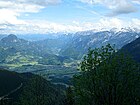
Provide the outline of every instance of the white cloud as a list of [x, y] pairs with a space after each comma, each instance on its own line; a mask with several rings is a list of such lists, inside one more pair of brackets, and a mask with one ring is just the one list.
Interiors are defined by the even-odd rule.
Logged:
[[0, 30], [1, 28], [2, 32], [5, 32], [5, 29], [10, 30], [9, 32], [15, 32], [15, 29], [17, 32], [18, 28], [20, 30], [30, 30], [26, 28], [28, 27], [29, 29], [29, 27], [25, 25], [28, 25], [27, 21], [23, 20], [20, 20], [19, 18], [22, 13], [26, 13], [24, 14], [31, 13], [36, 13], [40, 11], [41, 9], [45, 8], [50, 5], [54, 5], [59, 3], [62, 1], [60, 0], [0, 0]]
[[81, 2], [89, 4], [94, 4], [96, 2], [93, 0], [80, 0]]
[[44, 6], [53, 5], [57, 4], [61, 2], [61, 0], [0, 0], [2, 2], [4, 3], [2, 4], [7, 4], [5, 5], [13, 3], [18, 4], [29, 4], [34, 5], [32, 4], [37, 5]]
[[4, 23], [15, 24], [23, 24], [26, 23], [22, 20], [17, 19], [17, 18], [20, 14], [16, 12], [6, 9], [0, 9], [0, 15], [1, 13], [0, 18], [0, 23]]
[[136, 18], [132, 19], [132, 23], [129, 24], [133, 27], [135, 27], [140, 29], [140, 19], [134, 19]]
[[140, 0], [132, 0], [132, 3], [140, 5]]
[[[22, 12], [28, 15], [28, 13], [34, 13], [39, 12], [42, 8], [46, 8], [49, 5], [54, 5], [61, 2], [61, 0], [0, 0], [0, 33], [4, 33], [9, 34], [11, 33], [16, 34], [37, 33], [44, 33], [53, 32], [51, 33], [60, 32], [75, 32], [79, 31], [95, 29], [97, 30], [106, 29], [110, 29], [114, 27], [117, 28], [127, 27], [130, 26], [138, 28], [140, 28], [140, 20], [138, 19], [132, 19], [132, 20], [128, 22], [124, 20], [122, 20], [118, 18], [112, 18], [114, 17], [108, 18], [104, 18], [99, 19], [99, 21], [92, 23], [94, 22], [83, 22], [83, 23], [76, 21], [72, 21], [71, 24], [62, 24], [58, 23], [50, 22], [46, 20], [23, 20], [19, 19], [19, 18]], [[103, 0], [81, 0], [82, 2], [92, 4], [101, 4], [106, 6], [113, 11], [114, 11], [114, 14], [109, 14], [112, 15], [116, 15], [126, 13], [134, 12], [133, 6], [130, 2], [126, 2], [127, 0]], [[96, 11], [91, 11], [87, 9], [83, 8], [81, 8], [87, 11], [97, 15], [98, 13], [94, 12]], [[135, 1], [139, 1], [137, 0], [132, 0]]]
[[15, 23], [15, 24], [23, 22], [24, 21], [21, 21], [17, 19], [21, 14], [22, 13], [34, 13], [38, 12], [42, 9], [48, 6], [49, 5], [54, 5], [62, 1], [60, 0], [0, 0], [0, 21], [5, 21], [11, 23]]
[[41, 9], [47, 7], [49, 5], [53, 5], [57, 4], [61, 2], [61, 0], [0, 0], [0, 9], [9, 9], [16, 12], [37, 12]]
[[138, 9], [134, 6], [134, 2], [140, 3], [140, 1], [138, 0], [80, 0], [81, 2], [86, 3], [93, 5], [100, 4], [106, 7], [111, 10], [111, 14], [110, 12], [107, 16], [114, 16], [122, 14], [126, 14], [136, 12], [137, 10]]
[[114, 27], [119, 29], [123, 27], [123, 21], [117, 18], [107, 19], [109, 18], [102, 18], [102, 20], [101, 18], [98, 24], [98, 25], [100, 29], [105, 28], [106, 29], [110, 29]]
[[7, 23], [8, 24], [1, 23], [0, 26], [0, 33], [6, 33], [11, 34], [9, 33], [18, 34], [43, 34], [48, 33], [67, 32], [69, 33], [74, 32], [87, 30], [91, 30], [94, 29], [98, 31], [103, 30], [108, 30], [114, 28], [120, 29], [125, 27], [129, 27], [136, 28], [140, 29], [140, 19], [137, 19], [135, 18], [130, 21], [127, 21], [116, 18], [102, 18], [98, 21], [93, 23], [94, 22], [83, 22], [83, 23], [76, 21], [71, 22], [71, 24], [62, 24], [51, 22], [49, 22], [45, 20], [30, 20], [22, 22], [21, 23], [16, 25]]
[[[126, 14], [136, 12], [137, 10], [132, 3], [133, 2], [129, 2], [129, 0], [123, 0], [119, 1], [119, 0], [113, 3], [115, 3], [116, 3], [116, 6], [111, 6], [114, 7], [110, 9], [112, 9], [112, 13], [111, 13], [107, 16], [114, 16], [122, 14]], [[115, 5], [115, 4], [114, 4], [114, 5]]]
[[55, 23], [53, 22], [49, 22], [45, 20], [29, 20], [27, 21], [22, 22], [24, 23], [13, 25], [8, 23], [6, 24], [0, 23], [0, 33], [4, 33], [2, 34], [6, 33], [7, 35], [7, 33], [11, 34], [9, 33], [18, 34], [25, 34], [29, 33], [31, 34], [35, 33], [33, 34], [39, 34], [39, 33], [43, 34], [48, 33], [52, 32], [50, 33], [63, 32], [74, 32], [83, 30], [83, 27], [75, 25], [73, 25], [65, 24], [67, 25]]

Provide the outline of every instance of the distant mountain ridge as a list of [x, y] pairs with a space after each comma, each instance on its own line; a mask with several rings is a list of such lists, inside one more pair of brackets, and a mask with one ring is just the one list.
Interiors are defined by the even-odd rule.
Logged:
[[61, 50], [61, 54], [66, 56], [70, 56], [70, 57], [78, 59], [82, 57], [87, 51], [89, 47], [93, 48], [97, 48], [107, 44], [109, 43], [113, 45], [114, 43], [116, 47], [116, 48], [120, 49], [123, 46], [131, 42], [139, 37], [140, 37], [140, 31], [135, 30], [131, 29], [128, 29], [122, 28], [122, 30], [117, 31], [114, 29], [108, 31], [104, 31], [96, 32], [93, 30], [86, 31], [80, 32], [78, 32], [74, 34], [72, 39], [70, 43], [67, 46], [67, 47]]
[[[94, 48], [100, 47], [109, 43], [113, 45], [114, 43], [116, 47], [116, 48], [120, 49], [123, 46], [131, 42], [139, 37], [140, 37], [140, 32], [138, 29], [134, 28], [135, 29], [127, 28], [123, 28], [120, 30], [113, 28], [113, 29], [105, 31], [99, 31], [91, 30], [80, 32], [78, 32], [74, 34], [66, 34], [60, 33], [50, 34], [53, 36], [48, 36], [48, 38], [46, 39], [35, 41], [28, 41], [24, 39], [18, 38], [19, 36], [12, 35], [12, 34], [8, 36], [1, 39], [0, 42], [0, 46], [3, 47], [8, 47], [9, 50], [13, 50], [13, 52], [15, 48], [15, 52], [22, 52], [22, 54], [37, 55], [37, 56], [48, 57], [50, 56], [56, 58], [54, 59], [58, 59], [58, 57], [57, 56], [69, 58], [76, 59], [80, 59], [87, 51], [89, 47]], [[43, 35], [43, 39], [44, 37], [46, 35]]]
[[24, 50], [25, 46], [29, 45], [30, 44], [29, 41], [27, 41], [23, 39], [18, 38], [16, 35], [11, 34], [5, 37], [0, 40], [0, 46], [6, 48], [14, 48], [18, 50]]

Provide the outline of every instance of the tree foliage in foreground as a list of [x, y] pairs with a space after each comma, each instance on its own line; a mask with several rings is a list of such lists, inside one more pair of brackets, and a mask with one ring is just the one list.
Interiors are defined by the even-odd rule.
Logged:
[[139, 65], [136, 63], [129, 57], [123, 54], [120, 54], [116, 53], [114, 48], [109, 44], [107, 45], [102, 47], [94, 50], [89, 49], [88, 53], [84, 58], [80, 65], [80, 69], [82, 72], [81, 74], [74, 77], [74, 88], [73, 86], [74, 95], [73, 100], [75, 101], [75, 105], [140, 105], [140, 72]]

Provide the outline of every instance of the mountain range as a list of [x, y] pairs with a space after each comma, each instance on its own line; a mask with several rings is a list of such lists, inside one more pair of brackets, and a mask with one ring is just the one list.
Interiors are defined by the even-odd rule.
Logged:
[[[87, 31], [79, 32], [72, 34], [55, 33], [54, 35], [52, 34], [47, 34], [48, 36], [43, 35], [41, 40], [34, 40], [34, 37], [31, 41], [31, 36], [23, 36], [17, 35], [17, 36], [12, 34], [4, 36], [2, 34], [2, 37], [0, 41], [0, 67], [3, 68], [9, 69], [15, 71], [21, 72], [34, 71], [39, 70], [37, 71], [44, 70], [48, 70], [52, 71], [52, 65], [54, 71], [58, 69], [58, 68], [62, 68], [59, 70], [64, 70], [71, 69], [72, 71], [71, 73], [73, 74], [73, 69], [76, 69], [77, 65], [76, 61], [77, 62], [81, 59], [82, 59], [83, 55], [86, 54], [89, 48], [97, 48], [105, 45], [109, 43], [112, 45], [115, 45], [115, 48], [120, 49], [125, 45], [130, 43], [139, 37], [140, 37], [140, 31], [136, 29], [124, 28], [120, 29], [122, 30], [110, 29], [112, 30], [103, 31], [97, 32], [99, 31], [91, 30]], [[28, 37], [30, 37], [30, 40], [27, 40]], [[41, 38], [41, 34], [39, 37]], [[67, 72], [69, 71], [64, 71]]]
[[109, 43], [113, 45], [115, 45], [116, 48], [119, 49], [125, 45], [131, 42], [140, 36], [140, 32], [136, 30], [122, 28], [121, 30], [117, 31], [114, 29], [107, 31], [105, 31], [95, 32], [91, 30], [89, 31], [78, 32], [73, 35], [74, 36], [69, 44], [65, 48], [61, 50], [61, 54], [67, 56], [69, 56], [73, 58], [78, 59], [82, 57], [87, 51], [89, 47], [93, 48], [97, 48], [107, 44]]
[[[95, 30], [91, 30], [87, 31], [79, 32], [72, 34], [63, 34], [57, 33], [53, 35], [51, 34], [45, 37], [47, 39], [43, 39], [45, 35], [42, 35], [42, 39], [44, 40], [38, 40], [34, 41], [34, 40], [34, 36], [32, 41], [26, 40], [29, 36], [30, 40], [31, 40], [31, 36], [30, 35], [26, 36], [26, 37], [22, 35], [22, 39], [20, 35], [17, 36], [13, 35], [9, 35], [5, 37], [0, 40], [0, 51], [2, 55], [4, 55], [3, 52], [6, 54], [9, 50], [10, 53], [19, 53], [25, 55], [29, 55], [33, 56], [46, 58], [49, 59], [53, 58], [62, 63], [63, 63], [66, 58], [67, 60], [74, 59], [81, 59], [82, 57], [87, 51], [89, 47], [94, 48], [100, 47], [109, 43], [113, 45], [114, 44], [117, 49], [121, 49], [120, 48], [136, 39], [140, 36], [140, 31], [139, 31], [135, 29], [125, 28], [120, 29], [122, 30], [117, 31], [116, 29], [112, 29], [108, 31], [104, 31], [96, 32]], [[41, 35], [37, 35], [40, 37], [41, 39]]]

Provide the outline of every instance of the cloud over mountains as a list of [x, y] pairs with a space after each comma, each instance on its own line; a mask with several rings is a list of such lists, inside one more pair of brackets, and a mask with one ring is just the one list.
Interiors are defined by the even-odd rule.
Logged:
[[[126, 20], [119, 17], [114, 17], [119, 15], [124, 14], [134, 13], [138, 11], [137, 5], [138, 6], [140, 5], [140, 1], [138, 0], [72, 0], [72, 2], [75, 2], [80, 1], [79, 5], [83, 6], [83, 4], [88, 4], [93, 6], [98, 5], [105, 7], [107, 10], [107, 14], [96, 18], [99, 18], [98, 21], [83, 21], [83, 22], [72, 19], [70, 23], [58, 23], [53, 21], [49, 21], [45, 19], [39, 20], [41, 19], [31, 19], [25, 18], [27, 19], [22, 18], [23, 16], [31, 14], [37, 14], [41, 12], [42, 10], [46, 9], [50, 6], [53, 6], [66, 5], [68, 4], [64, 4], [65, 0], [0, 0], [0, 33], [12, 33], [16, 34], [29, 33], [38, 33], [57, 32], [73, 32], [86, 30], [91, 29], [95, 29], [99, 30], [105, 28], [111, 28], [112, 26], [118, 28], [127, 27], [135, 27], [140, 28], [140, 19], [135, 17], [129, 20], [129, 22]], [[81, 9], [87, 11], [86, 9]], [[56, 11], [55, 15], [57, 13], [57, 9]], [[93, 14], [96, 15], [96, 13]], [[101, 11], [96, 11], [99, 12]], [[89, 17], [91, 16], [86, 16]]]
[[138, 9], [134, 6], [134, 2], [137, 3], [135, 2], [139, 3], [140, 1], [136, 0], [80, 0], [81, 2], [86, 3], [93, 5], [100, 4], [106, 7], [111, 10], [111, 14], [110, 12], [107, 16], [114, 16], [122, 14], [126, 14], [136, 12], [137, 10]]

